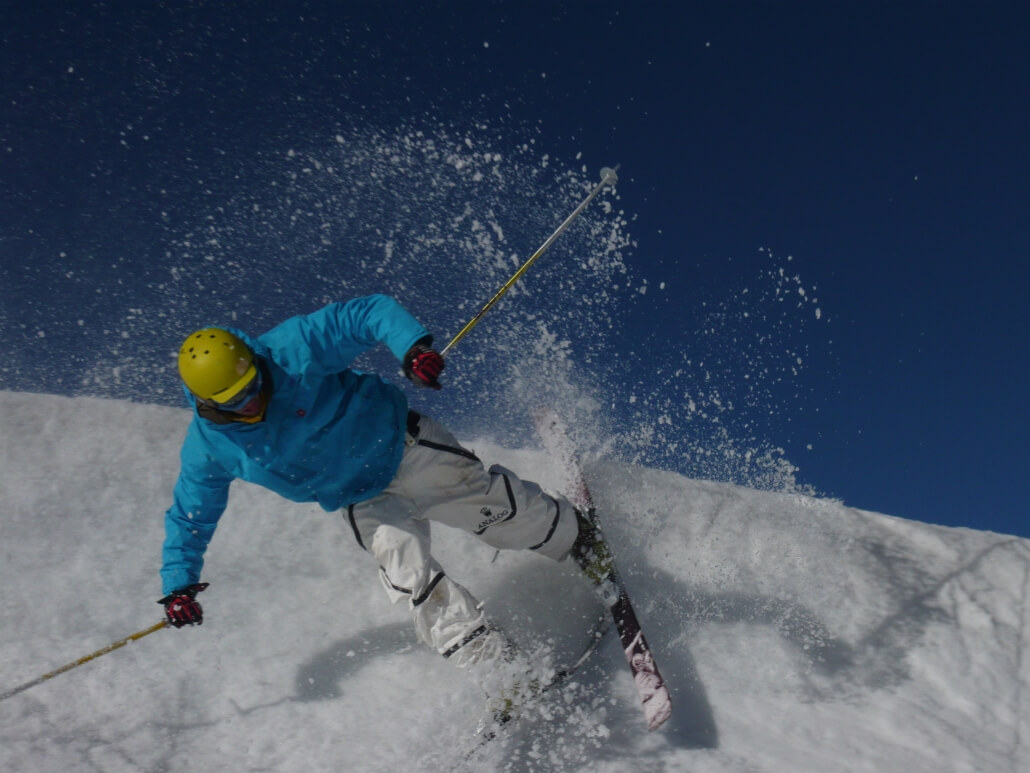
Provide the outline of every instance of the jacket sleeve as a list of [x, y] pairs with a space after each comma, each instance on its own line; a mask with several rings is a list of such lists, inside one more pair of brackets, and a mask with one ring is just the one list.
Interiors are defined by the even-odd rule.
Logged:
[[381, 343], [387, 346], [398, 360], [418, 341], [429, 336], [428, 331], [392, 297], [380, 294], [362, 297], [343, 303], [332, 303], [311, 314], [292, 318], [260, 337], [259, 342], [273, 350], [288, 365], [306, 372], [336, 373], [346, 369], [357, 356]]
[[165, 539], [163, 547], [161, 576], [163, 593], [167, 594], [199, 581], [205, 552], [227, 503], [229, 487], [234, 477], [206, 454], [197, 450], [192, 436], [195, 428], [191, 425], [182, 449], [180, 474], [174, 489], [173, 503], [165, 515]]

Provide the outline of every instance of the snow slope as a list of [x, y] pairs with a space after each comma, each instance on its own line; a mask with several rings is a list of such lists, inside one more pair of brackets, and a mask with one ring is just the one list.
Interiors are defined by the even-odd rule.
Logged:
[[[647, 735], [618, 646], [611, 637], [576, 680], [472, 762], [463, 759], [485, 702], [474, 680], [415, 643], [405, 608], [388, 605], [372, 565], [341, 518], [238, 482], [207, 558], [204, 626], [156, 633], [0, 703], [0, 769], [7, 771], [452, 771], [828, 771], [1030, 771], [1030, 665], [1022, 660], [1027, 638], [1030, 542], [995, 534], [930, 526], [844, 507], [834, 502], [691, 480], [679, 475], [597, 459], [585, 465], [611, 539], [675, 700], [675, 715], [661, 732]], [[0, 693], [160, 620], [158, 570], [162, 525], [188, 415], [181, 410], [115, 401], [0, 392]], [[517, 552], [498, 556], [472, 538], [437, 526], [437, 550], [445, 566], [531, 647], [548, 642], [560, 655], [573, 647], [595, 602], [569, 567]], [[469, 443], [488, 461], [502, 462], [550, 487], [557, 473], [544, 453], [476, 440]]]

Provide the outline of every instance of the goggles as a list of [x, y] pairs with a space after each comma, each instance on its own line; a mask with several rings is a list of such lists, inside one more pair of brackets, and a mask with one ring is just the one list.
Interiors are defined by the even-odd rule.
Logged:
[[259, 394], [262, 388], [262, 379], [261, 372], [259, 369], [252, 380], [239, 392], [227, 401], [219, 401], [212, 399], [210, 401], [217, 409], [227, 411], [237, 411], [242, 408]]

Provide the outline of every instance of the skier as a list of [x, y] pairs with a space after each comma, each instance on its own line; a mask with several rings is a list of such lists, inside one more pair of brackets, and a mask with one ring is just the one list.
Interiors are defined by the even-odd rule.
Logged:
[[497, 549], [528, 549], [559, 561], [570, 555], [596, 584], [609, 573], [611, 556], [595, 527], [566, 500], [546, 493], [497, 464], [488, 469], [441, 424], [408, 408], [403, 391], [376, 375], [350, 370], [350, 363], [365, 350], [384, 343], [402, 363], [405, 375], [417, 385], [437, 389], [444, 362], [426, 329], [391, 296], [373, 295], [327, 306], [311, 314], [290, 319], [255, 339], [236, 329], [209, 327], [190, 334], [179, 351], [178, 368], [194, 415], [185, 438], [173, 501], [165, 516], [162, 576], [166, 620], [174, 627], [203, 623], [203, 611], [195, 596], [209, 585], [200, 581], [204, 554], [227, 503], [229, 485], [236, 477], [258, 484], [296, 502], [316, 502], [327, 511], [342, 510], [357, 543], [375, 559], [385, 591], [392, 602], [406, 601], [412, 611], [417, 637], [461, 668], [492, 659], [511, 660], [514, 644], [490, 623], [470, 591], [448, 577], [430, 553], [430, 520], [463, 529]]

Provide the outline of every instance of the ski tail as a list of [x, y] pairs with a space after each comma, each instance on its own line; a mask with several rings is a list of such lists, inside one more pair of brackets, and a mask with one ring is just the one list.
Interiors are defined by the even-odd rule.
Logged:
[[[648, 729], [653, 731], [659, 727], [671, 716], [672, 706], [670, 694], [656, 663], [617, 567], [613, 566], [610, 576], [602, 585], [608, 588], [598, 588], [609, 606], [641, 703]], [[603, 535], [593, 498], [588, 486], [573, 442], [563, 421], [553, 409], [546, 408], [536, 412], [534, 416], [538, 432], [547, 450], [557, 461], [564, 477], [563, 488], [574, 502], [585, 510], [588, 517]]]
[[563, 478], [561, 489], [576, 505], [590, 512], [592, 520], [595, 515], [595, 507], [593, 498], [585, 479], [576, 449], [563, 421], [553, 409], [545, 408], [535, 411], [533, 416], [538, 434], [544, 443], [546, 450], [558, 463]]
[[624, 588], [620, 583], [620, 591], [618, 600], [612, 609], [612, 613], [641, 704], [649, 731], [657, 730], [671, 715], [672, 709], [671, 697]]

